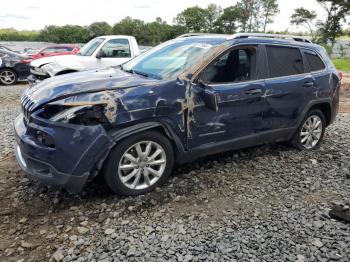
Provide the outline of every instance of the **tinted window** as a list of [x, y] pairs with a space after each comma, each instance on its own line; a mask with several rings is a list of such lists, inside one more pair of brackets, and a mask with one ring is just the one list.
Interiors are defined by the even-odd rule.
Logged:
[[310, 51], [306, 51], [305, 54], [305, 56], [307, 60], [310, 67], [310, 71], [317, 71], [325, 69], [325, 66], [323, 62], [320, 58], [316, 53]]
[[131, 57], [129, 42], [127, 39], [112, 39], [114, 40], [109, 40], [101, 49], [101, 57], [106, 57], [120, 58]]
[[302, 56], [298, 48], [267, 46], [267, 52], [270, 77], [279, 77], [299, 74], [303, 73], [303, 67]]
[[242, 82], [251, 80], [256, 79], [256, 52], [255, 48], [238, 48], [240, 49], [235, 49], [228, 52], [218, 58], [203, 71], [201, 75], [201, 80], [210, 83], [227, 83]]

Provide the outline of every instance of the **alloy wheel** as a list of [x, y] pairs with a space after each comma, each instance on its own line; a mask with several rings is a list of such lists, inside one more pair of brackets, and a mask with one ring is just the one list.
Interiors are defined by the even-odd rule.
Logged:
[[320, 140], [322, 135], [323, 127], [322, 121], [320, 117], [316, 115], [310, 115], [304, 123], [301, 129], [300, 136], [300, 143], [307, 149], [311, 149], [315, 147], [318, 143]]
[[142, 141], [133, 145], [126, 150], [120, 159], [118, 167], [118, 174], [121, 181], [125, 186], [131, 189], [141, 190], [149, 187], [153, 185], [160, 179], [163, 174], [166, 167], [166, 155], [165, 151], [163, 147], [157, 143], [153, 141]]
[[0, 79], [3, 84], [10, 85], [15, 83], [16, 77], [15, 73], [13, 71], [9, 70], [4, 70], [0, 72]]

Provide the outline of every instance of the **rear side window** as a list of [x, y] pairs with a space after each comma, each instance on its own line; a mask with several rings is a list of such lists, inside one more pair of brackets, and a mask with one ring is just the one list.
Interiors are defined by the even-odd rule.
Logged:
[[303, 64], [301, 52], [296, 48], [287, 47], [273, 46], [266, 46], [268, 61], [269, 69], [269, 73], [271, 78], [278, 77], [294, 75], [303, 73]]
[[319, 71], [325, 69], [325, 66], [323, 62], [319, 56], [314, 52], [310, 51], [305, 51], [305, 56], [310, 68], [311, 73], [312, 72], [315, 71]]

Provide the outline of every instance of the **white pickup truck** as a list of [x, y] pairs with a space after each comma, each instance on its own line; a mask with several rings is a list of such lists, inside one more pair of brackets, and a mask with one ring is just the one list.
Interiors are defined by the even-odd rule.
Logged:
[[108, 36], [102, 36], [94, 38], [81, 48], [78, 54], [74, 55], [69, 55], [57, 56], [42, 58], [32, 61], [30, 65], [30, 74], [28, 78], [29, 84], [32, 85], [45, 79], [54, 76], [69, 73], [93, 69], [96, 69], [119, 65], [131, 59], [140, 54], [139, 48], [136, 40], [133, 36], [115, 35], [110, 35]]

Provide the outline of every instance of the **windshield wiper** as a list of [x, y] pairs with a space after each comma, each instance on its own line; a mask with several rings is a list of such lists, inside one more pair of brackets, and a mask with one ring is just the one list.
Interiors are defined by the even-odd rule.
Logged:
[[121, 64], [120, 69], [123, 70], [125, 72], [133, 74], [136, 74], [147, 77], [150, 76], [146, 73], [142, 72], [131, 69], [124, 69], [122, 65]]
[[134, 70], [132, 70], [133, 72], [133, 73], [143, 76], [148, 77], [150, 76], [146, 73]]
[[130, 70], [125, 69], [123, 66], [124, 65], [117, 65], [119, 66], [115, 66], [115, 68], [118, 68], [123, 71], [129, 73], [134, 74], [134, 71], [130, 69]]
[[143, 72], [131, 69], [126, 69], [122, 66], [124, 65], [119, 65], [119, 68], [123, 71], [131, 74], [135, 74], [143, 76], [149, 78], [153, 78], [161, 80], [162, 79], [161, 77], [156, 75], [150, 74]]

